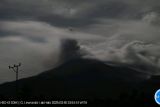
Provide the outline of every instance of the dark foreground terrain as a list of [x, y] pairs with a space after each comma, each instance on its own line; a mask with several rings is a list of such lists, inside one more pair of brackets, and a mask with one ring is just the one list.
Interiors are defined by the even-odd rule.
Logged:
[[67, 62], [54, 69], [50, 70], [33, 77], [22, 79], [18, 81], [18, 89], [16, 92], [16, 82], [11, 82], [0, 85], [0, 100], [34, 100], [48, 100], [46, 101], [53, 100], [84, 100], [88, 101], [88, 104], [96, 104], [94, 105], [104, 104], [110, 106], [116, 106], [125, 105], [129, 107], [133, 106], [140, 107], [144, 106], [149, 107], [153, 107], [158, 106], [154, 100], [154, 94], [156, 90], [160, 88], [160, 77], [153, 77], [149, 79], [144, 79], [145, 74], [136, 71], [128, 67], [108, 65], [96, 60], [82, 59], [75, 59]]

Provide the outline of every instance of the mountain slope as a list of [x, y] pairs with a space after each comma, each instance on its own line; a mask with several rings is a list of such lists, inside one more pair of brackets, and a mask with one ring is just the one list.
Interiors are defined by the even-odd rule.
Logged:
[[[100, 99], [118, 99], [125, 93], [131, 96], [134, 91], [140, 91], [138, 93], [144, 92], [154, 94], [150, 90], [154, 89], [155, 90], [160, 82], [160, 81], [159, 77], [151, 79], [148, 81], [144, 80], [145, 74], [136, 71], [130, 68], [126, 67], [114, 66], [108, 65], [96, 60], [84, 59], [75, 59], [67, 62], [54, 69], [47, 71], [36, 76], [24, 79], [19, 80], [18, 82], [19, 86], [19, 90], [18, 95], [20, 98], [25, 99], [29, 98], [34, 100], [35, 99], [70, 99], [87, 99], [91, 100]], [[4, 98], [14, 98], [14, 96], [16, 96], [15, 82], [9, 82], [11, 83], [7, 83], [0, 85], [0, 96]]]

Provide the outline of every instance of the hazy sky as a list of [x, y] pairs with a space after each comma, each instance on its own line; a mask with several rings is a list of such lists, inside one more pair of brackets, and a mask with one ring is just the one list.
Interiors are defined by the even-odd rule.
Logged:
[[0, 83], [5, 81], [9, 81], [14, 80], [14, 73], [8, 69], [8, 65], [15, 64], [21, 62], [22, 64], [20, 76], [22, 77], [26, 77], [34, 75], [46, 70], [52, 68], [56, 65], [60, 58], [61, 50], [61, 39], [66, 38], [71, 38], [77, 40], [80, 45], [82, 49], [86, 50], [89, 54], [88, 54], [83, 57], [95, 58], [103, 61], [110, 62], [120, 63], [129, 65], [137, 69], [150, 75], [159, 75], [160, 73], [159, 69], [160, 63], [159, 56], [160, 58], [160, 1], [158, 0], [0, 0]]

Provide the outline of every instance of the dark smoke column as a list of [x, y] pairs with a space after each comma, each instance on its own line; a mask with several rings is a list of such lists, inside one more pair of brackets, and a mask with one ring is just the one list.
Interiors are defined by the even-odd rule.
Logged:
[[62, 62], [65, 62], [72, 59], [79, 58], [82, 56], [80, 49], [80, 46], [79, 46], [77, 41], [73, 39], [62, 39], [61, 42], [61, 53], [60, 58]]

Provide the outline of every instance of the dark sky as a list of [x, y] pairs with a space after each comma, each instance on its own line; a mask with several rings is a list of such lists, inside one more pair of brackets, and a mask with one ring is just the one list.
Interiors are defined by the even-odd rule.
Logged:
[[[6, 81], [10, 81], [14, 79], [14, 73], [7, 68], [9, 64], [13, 65], [11, 64], [22, 62], [23, 66], [21, 68], [21, 77], [26, 77], [34, 75], [46, 70], [52, 68], [56, 65], [60, 58], [61, 50], [61, 39], [65, 38], [69, 38], [74, 39], [78, 42], [82, 50], [85, 50], [91, 54], [84, 55], [84, 57], [95, 58], [107, 62], [112, 62], [125, 64], [129, 65], [138, 70], [142, 72], [145, 72], [150, 75], [159, 75], [160, 58], [160, 44], [159, 46], [160, 38], [160, 0], [0, 0], [0, 83]], [[144, 70], [141, 66], [143, 66]]]

